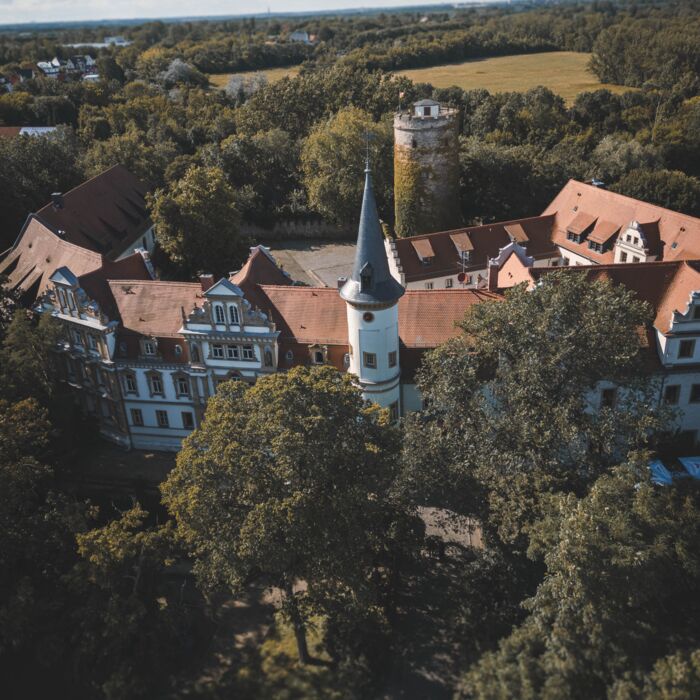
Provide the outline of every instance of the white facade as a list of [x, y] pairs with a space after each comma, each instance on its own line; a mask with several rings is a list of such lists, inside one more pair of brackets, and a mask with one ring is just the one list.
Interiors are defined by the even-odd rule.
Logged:
[[364, 398], [386, 408], [390, 408], [396, 418], [401, 412], [400, 369], [398, 318], [398, 304], [394, 303], [390, 308], [368, 310], [347, 303], [348, 338], [349, 346], [349, 372], [356, 375]]

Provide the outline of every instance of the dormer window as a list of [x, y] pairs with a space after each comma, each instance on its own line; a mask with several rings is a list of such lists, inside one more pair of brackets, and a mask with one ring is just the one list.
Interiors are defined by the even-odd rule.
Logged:
[[324, 355], [322, 350], [315, 350], [313, 354], [314, 363], [317, 364], [324, 364]]
[[149, 341], [144, 341], [144, 354], [149, 356], [153, 356], [156, 354], [155, 351], [155, 346], [153, 342]]
[[360, 292], [368, 292], [372, 289], [373, 269], [370, 263], [365, 263], [360, 272]]
[[695, 320], [700, 320], [700, 305], [695, 305], [694, 307], [693, 305], [692, 315], [692, 319]]
[[233, 325], [239, 325], [239, 315], [237, 306], [233, 305], [229, 305], [229, 313], [230, 323]]
[[223, 307], [218, 304], [214, 306], [215, 320], [217, 324], [225, 324], [225, 319]]

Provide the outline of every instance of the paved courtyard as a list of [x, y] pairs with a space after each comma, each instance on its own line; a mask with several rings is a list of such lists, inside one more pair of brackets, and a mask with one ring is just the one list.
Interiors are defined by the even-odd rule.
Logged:
[[351, 274], [355, 251], [355, 244], [351, 242], [329, 242], [305, 240], [301, 241], [280, 241], [272, 242], [269, 247], [277, 262], [289, 273], [293, 280], [304, 282], [312, 286], [319, 286], [336, 287], [338, 277], [347, 277]]

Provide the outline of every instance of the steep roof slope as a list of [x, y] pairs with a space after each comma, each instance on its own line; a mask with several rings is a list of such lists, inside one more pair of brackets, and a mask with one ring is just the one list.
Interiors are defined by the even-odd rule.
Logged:
[[115, 259], [150, 228], [151, 223], [146, 206], [145, 197], [151, 188], [121, 165], [116, 165], [62, 195], [63, 205], [59, 209], [51, 202], [37, 212], [41, 219], [55, 232], [64, 231], [63, 238], [69, 242], [99, 253], [110, 259]]
[[595, 224], [593, 230], [605, 228], [607, 236], [611, 227], [617, 230], [635, 221], [640, 223], [652, 249], [651, 253], [663, 260], [681, 260], [700, 259], [700, 219], [654, 205], [574, 180], [569, 181], [542, 214], [556, 217], [551, 237], [556, 244], [586, 257], [594, 262], [603, 264], [612, 263], [614, 259], [614, 251], [610, 249], [601, 254], [589, 249], [585, 239], [580, 244], [567, 240], [566, 229], [584, 220]]

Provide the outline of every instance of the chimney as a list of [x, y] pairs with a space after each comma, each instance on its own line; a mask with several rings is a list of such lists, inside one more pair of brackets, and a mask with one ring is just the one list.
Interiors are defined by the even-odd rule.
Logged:
[[337, 282], [337, 288], [340, 289], [344, 286], [347, 281], [347, 277], [338, 277]]
[[213, 274], [200, 274], [200, 281], [202, 292], [205, 292], [212, 287], [214, 283], [214, 279]]
[[487, 285], [488, 291], [494, 292], [497, 291], [498, 287], [499, 267], [496, 261], [489, 259], [488, 263], [487, 276]]
[[55, 192], [51, 194], [52, 205], [55, 210], [63, 209], [64, 205], [64, 200], [62, 192]]

